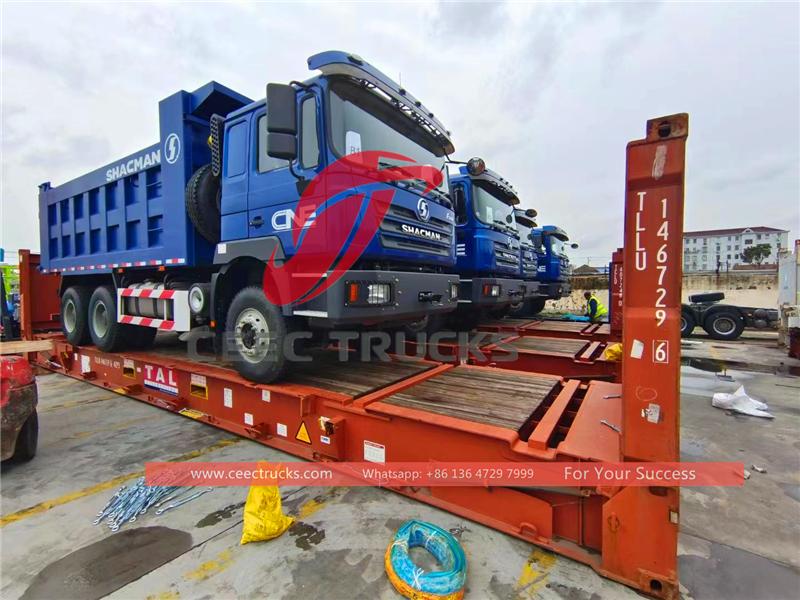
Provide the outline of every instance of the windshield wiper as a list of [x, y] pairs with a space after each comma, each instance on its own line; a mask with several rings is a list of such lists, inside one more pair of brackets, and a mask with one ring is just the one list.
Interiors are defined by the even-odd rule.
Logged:
[[[425, 192], [427, 188], [427, 184], [421, 183], [417, 176], [402, 166], [386, 161], [378, 161], [378, 165], [385, 168], [396, 168], [401, 173], [408, 176], [411, 180], [392, 182], [388, 182], [394, 185], [406, 184], [414, 190]], [[447, 194], [437, 188], [431, 188], [428, 192], [433, 194], [445, 204], [445, 206], [450, 206], [450, 200]]]

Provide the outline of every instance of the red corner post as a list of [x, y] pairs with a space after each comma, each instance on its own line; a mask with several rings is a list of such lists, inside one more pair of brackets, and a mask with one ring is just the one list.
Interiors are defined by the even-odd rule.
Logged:
[[612, 340], [618, 341], [622, 339], [623, 317], [623, 254], [624, 250], [621, 247], [612, 253], [612, 260], [610, 264], [609, 279], [610, 330], [610, 336]]
[[679, 457], [680, 347], [680, 327], [684, 193], [685, 149], [688, 132], [688, 114], [680, 114], [648, 121], [646, 138], [629, 143], [627, 148], [626, 177], [623, 320], [624, 355], [622, 368], [623, 382], [622, 454], [627, 460], [677, 461]]
[[[625, 213], [625, 241], [623, 261], [623, 310], [622, 419], [621, 450], [625, 460], [648, 461], [677, 461], [679, 456], [680, 299], [681, 295], [684, 171], [685, 146], [688, 130], [688, 115], [679, 114], [648, 121], [646, 138], [628, 144]], [[677, 548], [679, 512], [679, 495], [676, 487], [628, 487], [619, 491], [603, 505], [604, 527], [602, 549], [603, 569], [613, 577], [621, 578], [657, 597], [672, 599], [678, 597]]]

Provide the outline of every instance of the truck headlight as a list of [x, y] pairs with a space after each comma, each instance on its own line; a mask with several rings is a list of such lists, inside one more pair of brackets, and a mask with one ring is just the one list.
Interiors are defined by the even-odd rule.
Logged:
[[483, 287], [483, 295], [489, 297], [500, 297], [501, 286], [498, 284], [485, 284]]
[[458, 299], [459, 291], [459, 284], [457, 283], [450, 283], [449, 286], [449, 291], [450, 301], [454, 301]]
[[387, 283], [375, 283], [373, 284], [368, 284], [367, 289], [367, 303], [373, 305], [388, 304], [391, 298], [391, 285]]
[[351, 306], [368, 306], [387, 305], [392, 303], [392, 284], [386, 283], [346, 282], [346, 305]]

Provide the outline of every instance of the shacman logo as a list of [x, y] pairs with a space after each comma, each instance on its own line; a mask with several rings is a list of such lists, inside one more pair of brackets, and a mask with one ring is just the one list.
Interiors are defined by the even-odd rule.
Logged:
[[106, 181], [109, 182], [127, 176], [156, 165], [160, 164], [160, 150], [156, 150], [151, 152], [138, 156], [127, 161], [110, 168], [106, 171]]
[[428, 221], [430, 215], [428, 202], [424, 198], [420, 198], [417, 204], [416, 211], [418, 218], [422, 221]]
[[176, 133], [170, 133], [164, 143], [164, 158], [168, 164], [173, 164], [179, 159], [181, 147], [180, 139]]
[[[323, 293], [341, 278], [358, 260], [377, 232], [392, 202], [397, 188], [379, 184], [408, 180], [422, 181], [426, 184], [423, 194], [441, 185], [443, 173], [433, 166], [413, 164], [413, 159], [392, 152], [366, 151], [348, 155], [329, 165], [310, 182], [303, 193], [295, 211], [295, 222], [291, 232], [297, 252], [288, 260], [278, 262], [276, 249], [268, 260], [263, 279], [263, 290], [268, 300], [277, 305], [307, 302]], [[387, 159], [393, 162], [412, 163], [408, 166], [380, 167]], [[417, 232], [408, 232], [425, 237], [424, 229]], [[425, 212], [430, 211], [425, 200]]]
[[422, 237], [433, 240], [439, 241], [442, 239], [442, 235], [438, 232], [429, 230], [416, 226], [411, 226], [406, 224], [402, 224], [401, 228], [403, 232], [420, 237]]

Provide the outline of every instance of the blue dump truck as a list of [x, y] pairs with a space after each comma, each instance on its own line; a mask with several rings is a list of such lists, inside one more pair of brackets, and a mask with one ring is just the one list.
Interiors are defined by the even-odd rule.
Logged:
[[571, 268], [569, 258], [567, 254], [567, 247], [578, 249], [578, 244], [568, 244], [569, 238], [566, 232], [557, 226], [547, 225], [532, 229], [532, 239], [537, 258], [537, 274], [536, 279], [539, 285], [538, 297], [530, 300], [526, 305], [524, 314], [528, 316], [535, 315], [542, 311], [547, 300], [557, 300], [571, 294]]
[[[246, 379], [267, 383], [283, 377], [290, 364], [286, 347], [300, 337], [325, 337], [324, 330], [405, 323], [456, 309], [458, 300], [453, 212], [448, 194], [445, 157], [454, 150], [449, 133], [430, 110], [399, 85], [356, 55], [330, 50], [308, 58], [309, 69], [322, 72], [307, 81], [267, 85], [266, 100], [254, 101], [213, 81], [192, 92], [180, 91], [159, 102], [160, 142], [61, 185], [41, 184], [39, 193], [42, 269], [61, 273], [61, 320], [67, 340], [76, 345], [91, 343], [105, 351], [148, 347], [159, 330], [185, 332], [202, 325], [213, 331], [215, 345]], [[365, 156], [380, 153], [375, 169], [363, 169], [369, 182], [341, 170], [317, 185], [320, 173], [348, 156]], [[423, 184], [407, 162], [444, 174], [436, 186]], [[366, 223], [373, 197], [391, 198], [383, 218]], [[310, 211], [303, 192], [315, 185], [317, 195], [329, 192], [328, 203]], [[349, 212], [335, 209], [360, 196], [367, 200]], [[321, 274], [289, 268], [294, 264], [319, 267]], [[343, 268], [346, 241], [357, 247]], [[503, 233], [497, 243], [508, 247], [510, 235]], [[302, 290], [302, 295], [282, 295], [289, 288]], [[325, 278], [338, 268], [338, 277]], [[298, 214], [301, 203], [308, 214]]]
[[[520, 263], [519, 276], [526, 283], [525, 295], [522, 302], [516, 305], [509, 311], [512, 316], [525, 316], [532, 313], [534, 308], [541, 303], [543, 308], [545, 298], [537, 280], [539, 255], [534, 244], [534, 232], [537, 226], [535, 220], [537, 213], [535, 209], [514, 208], [514, 216], [520, 243]], [[540, 312], [540, 308], [535, 312]]]
[[484, 315], [501, 316], [522, 302], [529, 288], [536, 287], [532, 282], [526, 282], [520, 278], [520, 244], [514, 216], [514, 208], [519, 202], [516, 192], [509, 182], [487, 168], [483, 159], [475, 158], [458, 167], [458, 172], [450, 176], [450, 192], [455, 212], [457, 266], [460, 283], [458, 300], [459, 308], [453, 316], [457, 323], [465, 326], [474, 324]]

